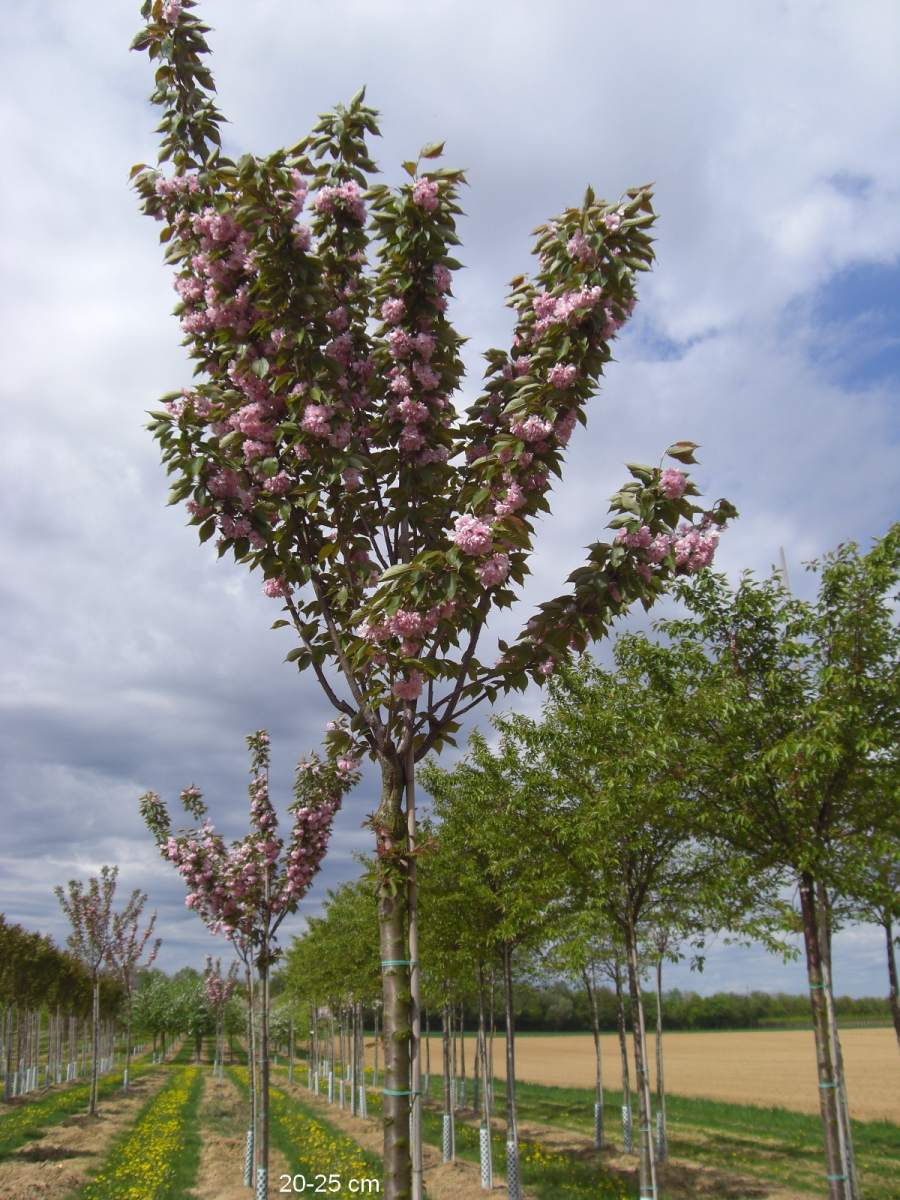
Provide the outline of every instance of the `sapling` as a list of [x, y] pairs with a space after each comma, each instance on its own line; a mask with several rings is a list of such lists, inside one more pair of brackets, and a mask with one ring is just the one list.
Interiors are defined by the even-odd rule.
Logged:
[[[611, 355], [611, 343], [636, 304], [636, 275], [652, 264], [650, 188], [641, 185], [609, 204], [588, 189], [582, 202], [536, 230], [538, 270], [514, 280], [508, 301], [517, 314], [511, 348], [487, 350], [487, 384], [464, 414], [453, 406], [463, 373], [459, 337], [449, 320], [462, 172], [437, 165], [443, 146], [434, 143], [403, 165], [409, 182], [377, 185], [366, 138], [379, 130], [363, 92], [319, 120], [311, 135], [286, 150], [232, 160], [223, 153], [203, 25], [193, 0], [144, 0], [142, 29], [133, 43], [157, 64], [152, 102], [161, 108], [159, 168], [137, 164], [131, 173], [147, 214], [158, 220], [179, 299], [177, 311], [197, 376], [195, 385], [167, 396], [150, 425], [173, 483], [171, 502], [185, 501], [199, 536], [261, 575], [266, 594], [281, 602], [296, 643], [287, 658], [314, 673], [327, 698], [379, 766], [383, 792], [372, 822], [378, 862], [386, 1063], [384, 1167], [387, 1197], [421, 1196], [414, 764], [453, 738], [463, 713], [551, 674], [558, 663], [599, 637], [636, 601], [650, 606], [672, 577], [709, 563], [731, 506], [722, 501], [703, 513], [686, 473], [672, 466], [631, 466], [631, 479], [613, 498], [615, 540], [595, 543], [563, 593], [541, 605], [512, 643], [483, 659], [476, 653], [488, 618], [513, 602], [529, 571], [535, 520], [544, 511], [567, 444]], [[680, 463], [693, 463], [693, 443], [679, 442], [668, 451]], [[411, 1096], [413, 1107], [413, 1167], [407, 1136]]]
[[346, 791], [359, 779], [355, 759], [346, 754], [335, 762], [312, 755], [299, 763], [295, 780], [292, 825], [287, 842], [278, 835], [276, 813], [269, 796], [269, 735], [263, 730], [246, 738], [251, 757], [250, 830], [244, 838], [227, 846], [210, 821], [200, 790], [193, 784], [180, 793], [185, 810], [201, 823], [200, 827], [173, 833], [167, 808], [156, 792], [145, 793], [140, 802], [142, 816], [156, 839], [161, 855], [174, 865], [190, 888], [185, 903], [197, 913], [212, 932], [224, 934], [256, 969], [258, 978], [260, 1025], [258, 1106], [259, 1135], [255, 1142], [257, 1193], [265, 1197], [268, 1185], [269, 1109], [269, 983], [271, 966], [278, 959], [277, 932], [284, 919], [296, 910], [315, 877], [325, 853], [335, 815]]

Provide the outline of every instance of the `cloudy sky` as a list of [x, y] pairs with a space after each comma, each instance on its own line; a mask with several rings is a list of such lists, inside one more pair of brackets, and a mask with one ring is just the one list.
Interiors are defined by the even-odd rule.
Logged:
[[[448, 163], [467, 168], [462, 260], [452, 315], [469, 343], [470, 389], [477, 387], [480, 351], [509, 337], [504, 284], [529, 264], [529, 230], [581, 196], [587, 182], [611, 200], [631, 185], [655, 182], [658, 263], [571, 457], [542, 539], [530, 598], [556, 587], [603, 528], [607, 497], [624, 480], [623, 461], [652, 461], [677, 437], [703, 444], [698, 480], [707, 495], [730, 497], [743, 514], [721, 545], [719, 566], [767, 572], [784, 546], [795, 588], [805, 588], [801, 562], [848, 538], [867, 543], [896, 518], [900, 301], [899, 8], [888, 0], [731, 3], [566, 0], [554, 6], [523, 0], [299, 4], [292, 0], [206, 0], [227, 150], [263, 152], [299, 140], [321, 112], [365, 85], [383, 124], [375, 155], [389, 182], [425, 141], [446, 139]], [[170, 796], [191, 779], [201, 785], [227, 831], [238, 835], [246, 811], [244, 733], [263, 726], [272, 732], [274, 777], [285, 801], [293, 764], [330, 716], [314, 684], [281, 662], [290, 642], [267, 628], [277, 613], [253, 577], [215, 557], [165, 502], [166, 483], [144, 421], [157, 396], [190, 381], [153, 223], [141, 218], [126, 179], [131, 163], [155, 160], [149, 62], [126, 49], [139, 24], [138, 0], [25, 0], [6, 11], [0, 62], [3, 161], [2, 473], [2, 808], [0, 912], [64, 938], [51, 887], [116, 861], [124, 888], [144, 887], [159, 910], [168, 968], [218, 948], [184, 908], [181, 884], [157, 859], [137, 815], [136, 798], [150, 786]], [[802, 972], [756, 951], [718, 948], [700, 979], [673, 970], [672, 980], [701, 989], [802, 988]], [[859, 928], [837, 939], [836, 986], [855, 995], [886, 992], [880, 932]], [[374, 804], [374, 782], [366, 780], [342, 813], [311, 912], [328, 886], [356, 873], [351, 853], [368, 845], [359, 823]]]

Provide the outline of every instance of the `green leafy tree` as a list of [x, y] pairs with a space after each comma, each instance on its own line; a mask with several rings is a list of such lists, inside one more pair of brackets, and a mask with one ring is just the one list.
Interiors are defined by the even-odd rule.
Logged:
[[706, 838], [730, 846], [762, 868], [778, 870], [797, 890], [815, 1039], [829, 1200], [857, 1200], [858, 1194], [831, 985], [831, 897], [840, 896], [849, 882], [847, 849], [897, 826], [900, 635], [894, 613], [900, 561], [900, 526], [895, 526], [865, 554], [849, 542], [809, 566], [818, 579], [818, 595], [809, 602], [790, 597], [778, 576], [760, 582], [747, 574], [733, 590], [722, 577], [708, 573], [682, 592], [691, 616], [659, 623], [663, 631], [694, 657], [695, 676], [685, 698], [693, 724], [704, 731], [697, 810]]
[[502, 720], [494, 721], [501, 734], [496, 751], [491, 749], [482, 734], [472, 733], [466, 758], [450, 771], [429, 762], [421, 771], [423, 784], [432, 797], [439, 846], [451, 861], [450, 871], [457, 881], [459, 925], [464, 928], [471, 914], [477, 915], [476, 935], [500, 957], [505, 1001], [506, 1031], [506, 1083], [507, 1175], [511, 1188], [519, 1178], [515, 1080], [515, 1037], [513, 967], [516, 952], [538, 943], [564, 891], [560, 867], [558, 827], [541, 789], [524, 769], [519, 748]]

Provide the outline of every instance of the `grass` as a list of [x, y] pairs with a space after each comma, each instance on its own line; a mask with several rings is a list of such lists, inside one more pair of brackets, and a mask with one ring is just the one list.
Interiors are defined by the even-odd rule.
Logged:
[[[312, 1107], [270, 1085], [270, 1133], [272, 1144], [283, 1153], [293, 1174], [305, 1176], [308, 1191], [312, 1192], [318, 1177], [326, 1176], [326, 1182], [319, 1190], [335, 1196], [349, 1196], [361, 1193], [349, 1190], [351, 1180], [383, 1179], [383, 1164], [381, 1158], [362, 1148]], [[247, 1069], [230, 1067], [225, 1070], [245, 1095], [247, 1090]], [[340, 1180], [340, 1190], [332, 1191], [328, 1177], [334, 1175]], [[270, 1177], [270, 1190], [274, 1193], [276, 1181]]]
[[[821, 1122], [818, 1117], [781, 1108], [731, 1104], [725, 1102], [668, 1095], [667, 1110], [670, 1157], [771, 1182], [778, 1182], [819, 1196], [822, 1192], [824, 1171]], [[896, 1200], [896, 1180], [900, 1171], [900, 1132], [895, 1124], [886, 1121], [852, 1122], [854, 1146], [864, 1200]], [[556, 1087], [519, 1082], [516, 1088], [519, 1119], [593, 1135], [593, 1090]], [[607, 1138], [617, 1145], [621, 1143], [621, 1093], [605, 1092]], [[494, 1097], [495, 1111], [502, 1112], [506, 1088], [497, 1080]]]
[[196, 1180], [200, 1154], [199, 1109], [203, 1086], [203, 1072], [196, 1066], [177, 1067], [163, 1088], [142, 1107], [133, 1125], [115, 1140], [99, 1172], [78, 1191], [76, 1200], [183, 1200], [184, 1193]]
[[[0, 1117], [0, 1163], [22, 1145], [43, 1135], [46, 1130], [72, 1116], [86, 1111], [89, 1100], [90, 1084], [88, 1082], [65, 1086], [58, 1090], [52, 1090], [40, 1098], [12, 1105]], [[101, 1102], [120, 1092], [122, 1085], [122, 1077], [120, 1071], [112, 1075], [101, 1076], [98, 1082], [98, 1097]], [[133, 1067], [130, 1078], [133, 1080], [153, 1069], [149, 1064], [142, 1063]]]

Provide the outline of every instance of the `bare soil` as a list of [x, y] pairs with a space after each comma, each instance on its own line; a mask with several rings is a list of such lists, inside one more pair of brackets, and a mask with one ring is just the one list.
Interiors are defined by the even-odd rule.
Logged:
[[99, 1116], [75, 1115], [48, 1129], [44, 1136], [23, 1146], [0, 1165], [0, 1200], [34, 1200], [45, 1197], [60, 1200], [81, 1187], [103, 1161], [114, 1138], [134, 1121], [142, 1105], [159, 1090], [167, 1077], [166, 1073], [159, 1071], [140, 1076], [131, 1083], [127, 1096], [120, 1095], [101, 1101]]
[[[196, 1186], [188, 1193], [202, 1200], [246, 1200], [251, 1193], [243, 1185], [243, 1170], [248, 1106], [231, 1079], [214, 1077], [211, 1073], [205, 1076], [203, 1096], [199, 1113], [202, 1133], [202, 1150]], [[276, 1149], [270, 1146], [270, 1193], [276, 1195], [277, 1175], [289, 1173], [286, 1158]]]
[[[809, 1113], [818, 1113], [818, 1092], [812, 1031], [772, 1031], [673, 1033], [664, 1035], [666, 1089], [672, 1094], [744, 1104], [774, 1105]], [[884, 1119], [900, 1123], [900, 1062], [893, 1030], [889, 1028], [848, 1029], [841, 1033], [851, 1114], [861, 1120]], [[523, 1036], [516, 1039], [516, 1075], [519, 1080], [558, 1086], [592, 1087], [594, 1082], [594, 1041], [589, 1035]], [[604, 1081], [612, 1090], [621, 1088], [621, 1064], [617, 1038], [605, 1035], [601, 1040]], [[498, 1034], [494, 1048], [495, 1071], [502, 1075], [506, 1040]], [[431, 1038], [432, 1074], [440, 1074], [441, 1057], [439, 1039]], [[651, 1037], [651, 1078], [656, 1072]], [[467, 1062], [473, 1059], [467, 1038]]]

